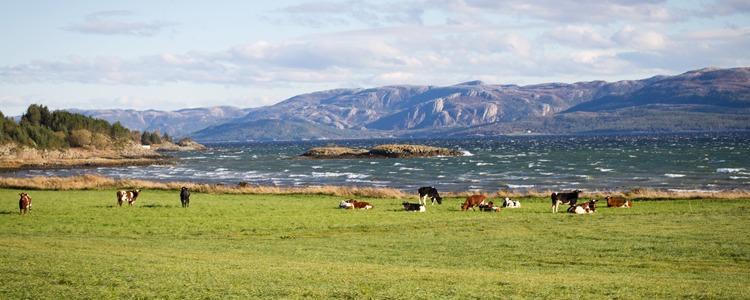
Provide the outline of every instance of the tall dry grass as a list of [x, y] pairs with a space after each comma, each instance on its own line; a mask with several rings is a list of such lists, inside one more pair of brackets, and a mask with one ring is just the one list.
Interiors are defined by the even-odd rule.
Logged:
[[[226, 194], [314, 194], [347, 197], [393, 198], [400, 199], [416, 197], [416, 191], [412, 192], [389, 188], [362, 187], [352, 186], [323, 186], [287, 187], [244, 185], [229, 185], [183, 182], [161, 182], [133, 179], [115, 179], [98, 175], [80, 175], [82, 176], [59, 177], [0, 178], [0, 187], [4, 188], [46, 190], [128, 189], [134, 188], [164, 190], [178, 190], [184, 186], [196, 192]], [[625, 191], [588, 191], [583, 193], [581, 197], [601, 199], [610, 195], [620, 195], [632, 199], [750, 199], [750, 190], [731, 190], [714, 192], [692, 191], [668, 191], [644, 188], [638, 188]], [[481, 193], [490, 197], [533, 198], [548, 198], [553, 191], [549, 190], [536, 190], [523, 191], [501, 190], [493, 193]], [[478, 193], [465, 190], [465, 192], [450, 192], [440, 193], [445, 197], [465, 197]]]
[[244, 185], [245, 186], [197, 183], [187, 182], [160, 182], [132, 179], [115, 179], [98, 175], [80, 175], [82, 176], [59, 177], [46, 177], [42, 176], [26, 178], [0, 178], [0, 187], [7, 188], [45, 190], [76, 190], [99, 189], [129, 189], [134, 188], [164, 190], [178, 190], [182, 187], [187, 187], [195, 192], [229, 194], [314, 194], [347, 197], [400, 198], [408, 197], [405, 193], [397, 189], [364, 187], [326, 186], [286, 187]]

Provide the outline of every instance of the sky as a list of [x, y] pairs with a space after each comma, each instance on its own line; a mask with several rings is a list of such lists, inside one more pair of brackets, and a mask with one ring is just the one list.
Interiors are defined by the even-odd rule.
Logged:
[[700, 1], [624, 0], [433, 0], [366, 1], [362, 0], [298, 1], [24, 1], [0, 0], [0, 110], [6, 115], [19, 115], [33, 102], [53, 108], [166, 110], [227, 105], [246, 108], [270, 105], [299, 94], [337, 88], [365, 88], [399, 84], [444, 86], [474, 80], [495, 84], [527, 84], [600, 80], [614, 81], [646, 78], [656, 75], [673, 75], [705, 67], [750, 67], [750, 0], [704, 0]]

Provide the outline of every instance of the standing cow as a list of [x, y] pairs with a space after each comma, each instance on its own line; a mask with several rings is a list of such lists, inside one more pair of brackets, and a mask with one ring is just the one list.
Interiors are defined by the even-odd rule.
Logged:
[[442, 198], [439, 194], [436, 188], [429, 186], [427, 187], [422, 187], [418, 189], [419, 196], [419, 200], [420, 204], [422, 204], [426, 205], [426, 201], [427, 197], [429, 197], [433, 206], [436, 201], [439, 204], [443, 203], [442, 202]]
[[135, 189], [137, 190], [125, 191], [126, 190], [117, 191], [116, 196], [117, 194], [117, 202], [118, 206], [122, 206], [123, 202], [127, 202], [130, 207], [131, 205], [131, 208], [139, 195], [140, 189]]
[[190, 199], [189, 200], [190, 194], [189, 189], [186, 187], [182, 187], [181, 189], [180, 196], [180, 200], [183, 208], [185, 208], [189, 207], [189, 203]]
[[32, 201], [31, 197], [26, 193], [19, 193], [20, 198], [19, 201], [19, 210], [20, 208], [19, 214], [23, 215], [30, 212]]
[[568, 204], [572, 206], [576, 204], [582, 190], [574, 190], [576, 191], [565, 193], [552, 193], [551, 195], [552, 205], [552, 209], [553, 213], [558, 212], [558, 208], [560, 204]]
[[467, 211], [470, 207], [473, 211], [478, 206], [482, 206], [486, 205], [485, 199], [488, 198], [484, 195], [473, 195], [468, 197], [467, 197], [464, 203], [463, 203], [461, 207], [462, 211]]

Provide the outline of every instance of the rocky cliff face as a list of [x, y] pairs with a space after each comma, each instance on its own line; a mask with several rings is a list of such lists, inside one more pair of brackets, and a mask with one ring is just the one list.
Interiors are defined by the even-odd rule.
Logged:
[[[660, 133], [675, 130], [745, 130], [743, 124], [750, 113], [750, 68], [701, 69], [674, 76], [657, 76], [640, 80], [628, 80], [609, 83], [602, 81], [571, 83], [550, 83], [524, 86], [489, 84], [479, 81], [472, 81], [449, 86], [419, 86], [403, 85], [364, 89], [338, 89], [299, 95], [271, 106], [248, 110], [235, 109], [212, 112], [201, 109], [172, 112], [181, 116], [146, 117], [145, 113], [116, 117], [101, 113], [95, 115], [111, 121], [118, 120], [130, 128], [152, 130], [156, 128], [177, 136], [192, 129], [199, 130], [190, 135], [199, 141], [291, 140], [308, 139], [336, 139], [382, 137], [442, 136], [450, 132], [456, 134], [513, 134], [521, 132], [566, 134], [602, 130], [630, 131], [649, 131], [647, 122], [657, 122]], [[617, 126], [610, 126], [612, 117], [617, 119]], [[130, 120], [139, 121], [134, 125], [128, 125]]]

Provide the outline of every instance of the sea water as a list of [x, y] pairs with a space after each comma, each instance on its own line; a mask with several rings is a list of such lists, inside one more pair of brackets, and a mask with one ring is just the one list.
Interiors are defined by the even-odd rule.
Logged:
[[[633, 135], [605, 136], [512, 136], [467, 138], [463, 139], [312, 141], [294, 142], [260, 142], [209, 144], [210, 149], [205, 151], [167, 153], [178, 158], [177, 164], [130, 167], [108, 167], [40, 170], [24, 170], [0, 173], [0, 176], [64, 176], [84, 174], [97, 174], [117, 178], [132, 178], [161, 181], [187, 181], [235, 185], [241, 182], [260, 185], [285, 186], [333, 185], [383, 187], [412, 190], [422, 186], [436, 186], [442, 191], [553, 190], [625, 190], [642, 187], [678, 191], [715, 191], [750, 188], [750, 134], [745, 133], [723, 134]], [[331, 145], [368, 148], [382, 143], [408, 143], [444, 147], [462, 151], [464, 156], [399, 159], [383, 158], [373, 159], [303, 159], [298, 156], [311, 147]]]

